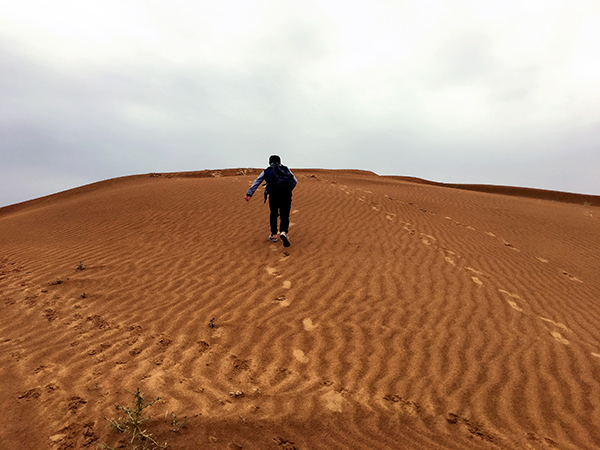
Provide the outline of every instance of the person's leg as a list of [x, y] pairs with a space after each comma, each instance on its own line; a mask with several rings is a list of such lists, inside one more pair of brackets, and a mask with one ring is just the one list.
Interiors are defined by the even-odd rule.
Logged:
[[270, 219], [270, 226], [271, 236], [277, 236], [277, 221], [279, 214], [279, 206], [277, 196], [273, 194], [269, 195]]
[[281, 220], [280, 227], [280, 231], [287, 234], [289, 230], [289, 218], [290, 214], [292, 197], [292, 193], [290, 192], [281, 196], [281, 199], [279, 204]]

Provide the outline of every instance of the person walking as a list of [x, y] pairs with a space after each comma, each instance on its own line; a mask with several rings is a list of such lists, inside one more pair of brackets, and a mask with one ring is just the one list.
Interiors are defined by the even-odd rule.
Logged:
[[271, 233], [267, 239], [272, 242], [277, 242], [278, 223], [278, 217], [280, 217], [279, 234], [285, 248], [291, 245], [289, 237], [289, 217], [291, 208], [292, 192], [297, 183], [297, 180], [289, 168], [281, 164], [281, 158], [277, 155], [271, 155], [269, 159], [269, 167], [264, 170], [256, 179], [246, 193], [245, 199], [248, 203], [257, 189], [264, 180], [266, 184], [264, 192], [265, 203], [268, 196], [270, 211], [270, 229]]

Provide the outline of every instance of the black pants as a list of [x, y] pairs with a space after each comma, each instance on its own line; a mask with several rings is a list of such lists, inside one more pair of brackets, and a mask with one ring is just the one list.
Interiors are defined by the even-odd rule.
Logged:
[[287, 233], [289, 229], [289, 219], [291, 207], [292, 195], [292, 191], [288, 192], [274, 192], [269, 194], [270, 220], [270, 226], [271, 234], [277, 234], [277, 220], [280, 216], [280, 231]]

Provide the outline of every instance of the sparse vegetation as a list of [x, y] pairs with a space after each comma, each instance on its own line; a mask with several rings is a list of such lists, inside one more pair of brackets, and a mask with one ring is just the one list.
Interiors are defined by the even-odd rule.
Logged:
[[[132, 407], [115, 405], [116, 409], [125, 414], [117, 419], [110, 419], [105, 418], [110, 424], [112, 429], [119, 433], [131, 434], [131, 438], [125, 448], [149, 450], [164, 449], [168, 444], [159, 445], [152, 435], [145, 428], [144, 423], [149, 420], [152, 416], [142, 417], [143, 410], [151, 406], [162, 397], [157, 397], [151, 401], [147, 401], [140, 392], [139, 388], [134, 392], [129, 392], [134, 396]], [[176, 431], [185, 426], [186, 416], [182, 423], [177, 423], [175, 415], [173, 413], [173, 430]], [[103, 448], [106, 450], [114, 450], [114, 448], [103, 442]]]
[[183, 416], [182, 420], [178, 422], [177, 419], [177, 415], [174, 413], [172, 413], [172, 421], [171, 425], [172, 425], [171, 431], [176, 432], [180, 430], [182, 428], [186, 428], [187, 418], [187, 416]]
[[85, 267], [81, 261], [80, 262], [77, 268], [76, 269], [77, 271], [81, 271], [85, 269]]

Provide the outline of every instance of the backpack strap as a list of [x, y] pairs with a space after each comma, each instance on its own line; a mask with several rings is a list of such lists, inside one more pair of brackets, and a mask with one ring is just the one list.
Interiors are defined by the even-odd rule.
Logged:
[[273, 181], [273, 169], [272, 167], [278, 163], [274, 163], [264, 170], [264, 179], [266, 183], [266, 186], [264, 190], [264, 203], [266, 203], [268, 195], [269, 195], [270, 191], [269, 187], [269, 183]]

